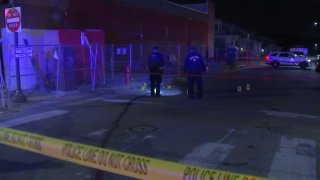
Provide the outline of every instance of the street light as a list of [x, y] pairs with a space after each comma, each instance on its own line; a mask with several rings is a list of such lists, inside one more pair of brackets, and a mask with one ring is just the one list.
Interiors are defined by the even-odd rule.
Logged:
[[317, 26], [318, 24], [319, 23], [315, 21], [314, 24], [314, 26]]

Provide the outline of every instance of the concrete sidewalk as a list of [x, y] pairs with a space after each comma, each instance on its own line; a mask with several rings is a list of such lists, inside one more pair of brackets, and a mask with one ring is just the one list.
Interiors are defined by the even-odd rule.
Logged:
[[[149, 73], [138, 73], [136, 74], [132, 74], [132, 79], [128, 82], [125, 81], [124, 74], [118, 74], [113, 81], [108, 80], [105, 85], [96, 89], [95, 92], [90, 92], [90, 87], [84, 88], [80, 88], [76, 90], [59, 92], [55, 91], [48, 92], [32, 91], [23, 91], [27, 98], [27, 103], [17, 103], [9, 102], [9, 109], [0, 109], [0, 121], [3, 115], [12, 113], [17, 112], [27, 111], [40, 107], [45, 103], [53, 105], [56, 104], [75, 101], [81, 99], [88, 99], [101, 96], [115, 95], [122, 96], [130, 95], [135, 94], [150, 94], [149, 77]], [[258, 61], [238, 61], [234, 67], [227, 66], [225, 62], [215, 62], [207, 63], [209, 73], [230, 73], [249, 68], [260, 67], [264, 64], [264, 62]], [[177, 91], [178, 88], [173, 85], [175, 80], [179, 79], [184, 82], [186, 77], [185, 78], [184, 74], [167, 74], [169, 75], [163, 74], [162, 92], [169, 93], [165, 91], [171, 90]]]
[[[107, 81], [104, 86], [97, 87], [93, 93], [90, 89], [90, 87], [83, 87], [76, 90], [68, 91], [61, 91], [41, 92], [37, 90], [24, 90], [23, 93], [27, 98], [27, 102], [23, 103], [14, 103], [11, 99], [9, 103], [8, 101], [9, 107], [6, 109], [0, 109], [0, 121], [4, 119], [6, 115], [23, 112], [30, 112], [43, 109], [46, 105], [55, 106], [59, 106], [66, 103], [77, 101], [84, 101], [88, 99], [97, 99], [102, 96], [106, 97], [139, 95], [148, 94], [150, 93], [149, 86], [149, 75], [137, 74], [139, 75], [133, 75], [133, 79], [128, 82], [126, 82], [122, 76], [117, 79], [113, 81]], [[171, 77], [164, 77], [163, 82], [165, 86], [164, 89], [168, 87], [171, 81]]]

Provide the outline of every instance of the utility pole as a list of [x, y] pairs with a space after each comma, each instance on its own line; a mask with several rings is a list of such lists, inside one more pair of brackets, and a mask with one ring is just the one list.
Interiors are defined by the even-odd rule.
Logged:
[[[22, 103], [27, 101], [27, 99], [22, 92], [21, 85], [20, 68], [20, 59], [17, 57], [15, 57], [16, 71], [16, 90], [14, 95], [13, 96], [13, 101], [15, 102]], [[19, 32], [14, 32], [14, 37], [15, 49], [17, 48], [19, 44], [18, 33]], [[16, 0], [10, 0], [10, 5], [11, 7], [15, 7], [16, 5]]]

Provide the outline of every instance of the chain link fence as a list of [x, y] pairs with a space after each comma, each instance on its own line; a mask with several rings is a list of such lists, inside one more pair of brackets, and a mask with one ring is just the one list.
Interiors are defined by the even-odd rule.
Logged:
[[[64, 94], [64, 92], [71, 91], [94, 92], [96, 88], [104, 85], [105, 83], [104, 45], [96, 44], [92, 44], [87, 46], [72, 46], [50, 45], [38, 45], [40, 46], [31, 45], [19, 46], [18, 51], [13, 45], [3, 49], [7, 50], [5, 65], [6, 69], [5, 76], [8, 91], [11, 92], [16, 89], [16, 71], [15, 58], [19, 56], [21, 86], [26, 94], [55, 92], [59, 96]], [[28, 49], [25, 52], [24, 49]]]
[[10, 98], [9, 93], [5, 79], [3, 68], [1, 63], [0, 72], [0, 113], [2, 113], [10, 110], [12, 103]]
[[[152, 50], [155, 45], [129, 44], [111, 44], [106, 46], [105, 52], [106, 56], [106, 63], [107, 81], [119, 81], [121, 82], [126, 81], [126, 74], [130, 73], [132, 77], [129, 78], [147, 77], [148, 72], [148, 57]], [[163, 55], [165, 60], [165, 75], [178, 75], [182, 73], [184, 59], [188, 52], [188, 46], [172, 45], [166, 46], [157, 46], [159, 50]], [[196, 47], [203, 56], [208, 63], [211, 60], [207, 58], [207, 49], [203, 47]]]

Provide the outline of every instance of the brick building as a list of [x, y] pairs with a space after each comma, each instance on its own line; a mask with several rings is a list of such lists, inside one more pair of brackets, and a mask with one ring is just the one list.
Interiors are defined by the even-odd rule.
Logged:
[[[155, 43], [163, 45], [191, 45], [213, 48], [214, 12], [213, 3], [208, 4], [208, 11], [204, 12], [162, 0], [95, 0], [17, 0], [17, 4], [22, 7], [23, 25], [24, 28], [38, 29], [101, 29], [106, 32], [106, 43], [136, 43], [151, 44]], [[4, 21], [1, 21], [1, 26], [4, 27]]]

